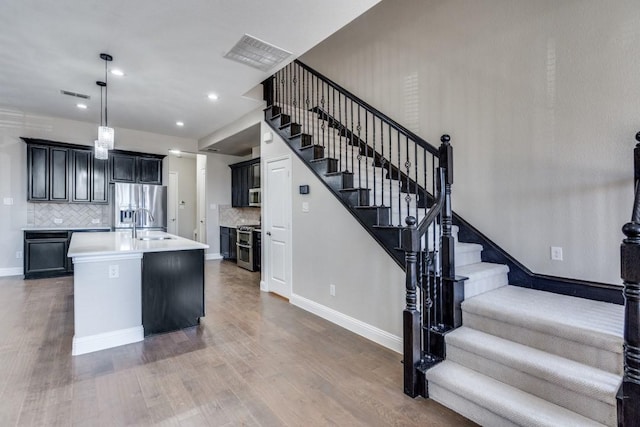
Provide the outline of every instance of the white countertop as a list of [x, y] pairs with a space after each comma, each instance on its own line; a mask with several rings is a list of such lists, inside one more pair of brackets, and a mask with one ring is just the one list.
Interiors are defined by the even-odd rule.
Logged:
[[123, 231], [92, 233], [74, 233], [71, 240], [68, 252], [68, 257], [76, 257], [142, 253], [147, 252], [176, 251], [182, 250], [205, 249], [209, 247], [208, 245], [159, 231], [142, 231], [138, 233], [138, 237], [147, 236], [170, 236], [171, 240], [151, 240], [145, 241], [132, 239], [132, 234], [130, 230]]
[[20, 229], [23, 231], [66, 231], [89, 230], [111, 230], [111, 227], [107, 226], [94, 226], [92, 227], [88, 226], [80, 227], [67, 227], [63, 226], [59, 227], [45, 227], [31, 226], [27, 226]]

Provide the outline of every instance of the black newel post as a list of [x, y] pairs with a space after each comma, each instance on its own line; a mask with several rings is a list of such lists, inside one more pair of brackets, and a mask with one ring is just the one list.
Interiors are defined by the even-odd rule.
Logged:
[[617, 395], [618, 425], [622, 427], [640, 426], [640, 184], [640, 131], [636, 136], [637, 144], [634, 151], [635, 196], [631, 221], [623, 226], [622, 231], [626, 237], [621, 244], [621, 276], [624, 282], [625, 315], [624, 336], [624, 372], [623, 381]]
[[454, 254], [455, 244], [452, 234], [452, 216], [451, 193], [451, 187], [453, 183], [453, 149], [450, 143], [450, 136], [445, 134], [441, 138], [442, 143], [439, 149], [439, 163], [440, 167], [446, 170], [445, 176], [444, 189], [445, 195], [444, 206], [442, 216], [442, 276], [451, 278], [455, 276], [455, 252]]
[[[445, 134], [441, 138], [442, 143], [439, 149], [439, 164], [446, 169], [444, 186], [445, 198], [442, 216], [442, 277], [443, 287], [442, 292], [443, 304], [440, 308], [441, 312], [439, 330], [443, 332], [449, 329], [461, 326], [462, 322], [461, 303], [464, 299], [464, 285], [465, 277], [455, 276], [455, 240], [452, 234], [452, 210], [451, 195], [453, 180], [453, 148], [450, 143], [450, 136]], [[443, 338], [436, 341], [441, 348], [435, 353], [441, 357], [445, 357]]]
[[416, 219], [410, 215], [406, 220], [407, 225], [402, 232], [402, 245], [405, 252], [406, 278], [406, 307], [403, 313], [403, 333], [404, 393], [412, 397], [422, 394], [423, 384], [419, 377], [417, 369], [421, 356], [421, 345], [420, 338], [421, 330], [420, 313], [417, 309], [417, 290], [418, 276], [417, 259], [420, 248], [420, 239], [416, 225]]

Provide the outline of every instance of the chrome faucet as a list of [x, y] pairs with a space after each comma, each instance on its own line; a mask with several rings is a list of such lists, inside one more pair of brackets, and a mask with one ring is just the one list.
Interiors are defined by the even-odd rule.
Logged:
[[142, 211], [142, 212], [146, 212], [148, 214], [151, 221], [155, 221], [153, 216], [149, 210], [145, 208], [139, 208], [135, 210], [134, 211], [132, 216], [133, 224], [132, 233], [132, 237], [133, 239], [137, 239], [137, 222], [138, 216], [137, 214]]

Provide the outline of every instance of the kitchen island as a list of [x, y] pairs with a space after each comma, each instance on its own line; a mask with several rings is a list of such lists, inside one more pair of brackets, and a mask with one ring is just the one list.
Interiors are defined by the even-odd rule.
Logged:
[[204, 251], [208, 245], [158, 231], [142, 232], [134, 240], [131, 230], [99, 233], [75, 233], [69, 245], [68, 257], [72, 258], [74, 266], [74, 332], [72, 354], [77, 355], [140, 341], [147, 335], [169, 331], [197, 325], [200, 317], [204, 315]]

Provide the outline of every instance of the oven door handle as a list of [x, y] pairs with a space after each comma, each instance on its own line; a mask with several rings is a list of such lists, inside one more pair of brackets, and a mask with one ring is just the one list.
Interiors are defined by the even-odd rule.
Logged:
[[237, 247], [248, 248], [246, 249], [250, 249], [253, 247], [250, 245], [244, 245], [246, 244], [236, 243]]

